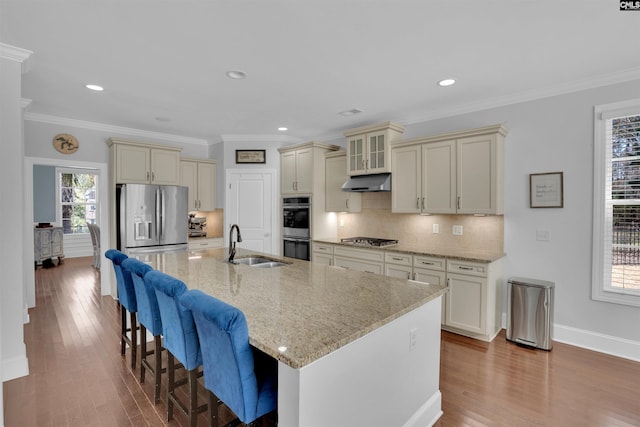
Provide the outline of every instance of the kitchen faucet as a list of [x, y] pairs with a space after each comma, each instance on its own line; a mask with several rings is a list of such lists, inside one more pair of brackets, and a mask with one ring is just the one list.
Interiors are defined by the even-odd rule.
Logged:
[[233, 224], [230, 229], [229, 238], [229, 255], [228, 262], [232, 263], [234, 259], [236, 252], [236, 242], [232, 239], [234, 227], [236, 229], [237, 233], [237, 242], [243, 242], [242, 241], [240, 230], [238, 225], [237, 224]]

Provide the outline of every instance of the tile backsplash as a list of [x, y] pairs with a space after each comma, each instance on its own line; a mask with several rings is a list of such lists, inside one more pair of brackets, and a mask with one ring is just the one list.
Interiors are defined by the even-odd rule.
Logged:
[[[391, 214], [391, 193], [385, 192], [362, 193], [362, 213], [342, 213], [338, 214], [338, 229], [338, 238], [361, 236], [394, 239], [398, 239], [401, 243], [416, 246], [423, 245], [466, 250], [483, 250], [503, 252], [504, 229], [503, 224], [503, 216], [443, 215]], [[462, 235], [453, 235], [453, 226], [462, 226]], [[439, 234], [433, 234], [433, 224], [439, 224]]]
[[206, 219], [206, 225], [207, 237], [223, 237], [224, 217], [224, 210], [219, 208], [214, 211], [201, 211], [195, 212], [196, 216], [204, 216]]

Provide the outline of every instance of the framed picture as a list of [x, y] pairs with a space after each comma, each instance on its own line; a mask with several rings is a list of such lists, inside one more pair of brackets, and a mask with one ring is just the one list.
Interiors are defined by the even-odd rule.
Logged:
[[546, 173], [530, 174], [530, 208], [563, 208], [563, 172], [553, 172], [551, 173]]
[[266, 163], [266, 150], [235, 150], [236, 156], [236, 164], [262, 164]]

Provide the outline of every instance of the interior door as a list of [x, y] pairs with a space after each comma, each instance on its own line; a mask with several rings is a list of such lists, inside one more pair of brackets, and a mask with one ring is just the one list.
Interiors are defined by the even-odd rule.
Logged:
[[227, 170], [226, 184], [225, 243], [228, 247], [228, 232], [232, 224], [239, 224], [243, 242], [237, 244], [238, 247], [262, 252], [270, 254], [279, 255], [279, 217], [277, 213], [278, 204], [275, 199], [276, 195], [274, 186], [276, 170], [254, 170], [250, 171], [238, 170]]

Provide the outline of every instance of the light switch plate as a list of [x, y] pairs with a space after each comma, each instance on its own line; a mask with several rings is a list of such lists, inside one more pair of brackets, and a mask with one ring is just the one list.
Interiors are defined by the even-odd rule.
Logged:
[[440, 228], [439, 224], [433, 224], [432, 228], [433, 232], [433, 234], [439, 234], [440, 232]]
[[539, 241], [550, 241], [550, 232], [549, 230], [539, 229], [537, 230], [536, 231], [536, 240]]
[[461, 225], [454, 225], [453, 228], [453, 235], [460, 236], [464, 235], [463, 234], [463, 226]]

